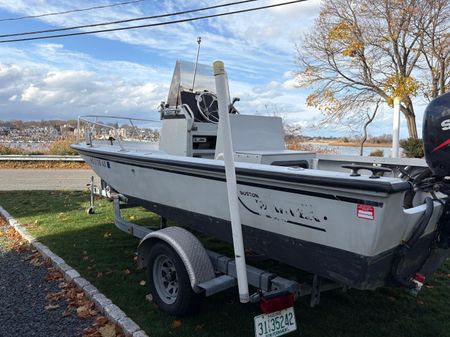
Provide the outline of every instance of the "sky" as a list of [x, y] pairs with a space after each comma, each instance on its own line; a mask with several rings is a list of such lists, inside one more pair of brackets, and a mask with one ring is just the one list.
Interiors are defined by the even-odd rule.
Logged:
[[[301, 89], [295, 86], [296, 58], [295, 44], [312, 28], [320, 10], [320, 0], [309, 0], [305, 2], [260, 11], [172, 25], [66, 38], [0, 44], [0, 120], [22, 119], [26, 120], [75, 119], [80, 115], [90, 114], [127, 116], [159, 120], [158, 105], [166, 99], [175, 63], [178, 59], [194, 61], [197, 49], [197, 37], [202, 36], [200, 63], [211, 64], [216, 60], [224, 61], [230, 82], [230, 95], [241, 97], [237, 108], [244, 114], [277, 115], [283, 117], [286, 123], [302, 126], [305, 134], [327, 136], [341, 136], [351, 132], [346, 128], [331, 126], [319, 129], [310, 127], [320, 121], [320, 112], [306, 106], [305, 100], [309, 93], [308, 89]], [[10, 21], [3, 19], [42, 14], [116, 3], [125, 0], [1, 0], [0, 5], [0, 33], [4, 34], [65, 27], [160, 14], [230, 2], [225, 0], [187, 2], [182, 0], [144, 0], [131, 4], [69, 14]], [[377, 135], [391, 132], [391, 111], [386, 109], [370, 127], [370, 134]], [[257, 2], [201, 13], [208, 14], [282, 2], [286, 0], [262, 0]], [[419, 107], [417, 121], [420, 129], [422, 115]], [[402, 119], [402, 136], [406, 137], [406, 127]], [[164, 21], [168, 19], [157, 19], [150, 22]]]

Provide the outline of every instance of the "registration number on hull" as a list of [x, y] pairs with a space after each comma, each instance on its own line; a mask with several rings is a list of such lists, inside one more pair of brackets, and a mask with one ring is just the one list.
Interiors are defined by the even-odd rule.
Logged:
[[283, 335], [293, 331], [297, 330], [295, 315], [293, 307], [291, 307], [286, 309], [268, 314], [264, 314], [254, 317], [255, 337], [274, 337]]
[[109, 161], [103, 160], [96, 158], [90, 158], [90, 163], [95, 166], [105, 167], [106, 168], [110, 168], [110, 164]]

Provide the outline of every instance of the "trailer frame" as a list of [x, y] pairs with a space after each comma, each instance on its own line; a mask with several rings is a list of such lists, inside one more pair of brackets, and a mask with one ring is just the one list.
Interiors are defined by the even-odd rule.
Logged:
[[[250, 297], [250, 302], [255, 303], [259, 302], [262, 297], [282, 295], [288, 293], [293, 294], [296, 300], [300, 297], [311, 295], [310, 306], [313, 307], [320, 303], [320, 296], [322, 292], [337, 289], [347, 290], [346, 286], [337, 283], [326, 279], [317, 275], [313, 275], [313, 282], [309, 283], [305, 282], [301, 283], [279, 276], [271, 272], [246, 264], [246, 270], [249, 284], [257, 289]], [[205, 296], [208, 297], [218, 293], [237, 286], [237, 276], [235, 260], [229, 257], [207, 249], [203, 248], [211, 261], [216, 276], [209, 280], [196, 284], [197, 287], [201, 289]], [[128, 208], [139, 207], [140, 205], [128, 203], [128, 199], [124, 196], [120, 194], [111, 194], [114, 210], [114, 222], [116, 227], [120, 230], [142, 240], [149, 234], [167, 227], [167, 218], [161, 217], [161, 222], [159, 227], [145, 227], [128, 221], [121, 216], [121, 209]]]

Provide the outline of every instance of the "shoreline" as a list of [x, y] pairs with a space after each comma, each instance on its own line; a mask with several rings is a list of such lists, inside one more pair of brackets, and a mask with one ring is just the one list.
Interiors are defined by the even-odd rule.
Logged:
[[[360, 143], [354, 142], [319, 142], [316, 141], [312, 142], [299, 142], [299, 144], [315, 145], [326, 146], [332, 146], [351, 147], [360, 147], [361, 145]], [[375, 147], [384, 148], [391, 148], [393, 144], [385, 143], [379, 143], [381, 144], [373, 143], [366, 143], [365, 142], [364, 147], [370, 147], [377, 148]]]

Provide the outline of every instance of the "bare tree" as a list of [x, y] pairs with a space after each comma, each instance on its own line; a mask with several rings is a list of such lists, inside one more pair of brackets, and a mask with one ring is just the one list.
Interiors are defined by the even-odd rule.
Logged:
[[[299, 84], [304, 87], [311, 87], [315, 89], [307, 99], [307, 104], [322, 110], [325, 123], [346, 118], [361, 111], [370, 102], [374, 102], [381, 97], [388, 105], [392, 105], [394, 97], [402, 97], [401, 110], [406, 119], [410, 137], [417, 138], [417, 130], [412, 99], [418, 92], [420, 84], [416, 77], [420, 75], [421, 64], [424, 53], [429, 54], [424, 47], [435, 38], [425, 35], [433, 24], [437, 27], [436, 31], [442, 31], [442, 12], [429, 11], [435, 0], [329, 0], [323, 3], [320, 14], [311, 32], [307, 34], [297, 46], [298, 62], [300, 69], [298, 76]], [[444, 8], [450, 0], [436, 0], [444, 2]], [[448, 63], [443, 66], [448, 71]], [[436, 18], [431, 20], [433, 12]]]
[[367, 112], [366, 110], [366, 119], [363, 126], [363, 138], [361, 139], [360, 150], [360, 156], [363, 156], [364, 144], [366, 141], [368, 137], [368, 126], [372, 123], [376, 116], [378, 111], [381, 100], [378, 100], [372, 113], [371, 115], [368, 110]]
[[428, 0], [429, 17], [430, 23], [429, 28], [425, 30], [423, 54], [425, 68], [428, 72], [428, 76], [426, 76], [426, 81], [422, 84], [423, 94], [429, 101], [450, 90], [450, 73], [449, 69], [450, 61], [450, 2], [447, 0]]

